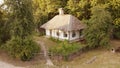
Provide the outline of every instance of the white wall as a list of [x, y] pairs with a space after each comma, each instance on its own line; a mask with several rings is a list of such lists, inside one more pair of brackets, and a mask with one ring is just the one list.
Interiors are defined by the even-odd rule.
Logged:
[[[68, 36], [66, 37], [64, 37], [64, 32], [59, 30], [52, 30], [52, 37], [54, 37], [60, 39], [67, 39], [68, 41]], [[59, 32], [59, 36], [57, 36], [57, 32]]]
[[46, 30], [48, 29], [44, 30], [46, 31], [46, 36], [50, 36], [50, 30]]
[[[68, 32], [66, 32], [67, 33], [67, 37], [64, 37], [64, 32], [59, 30], [52, 30], [51, 35], [52, 37], [54, 37], [54, 38], [62, 39], [63, 40], [63, 39], [66, 39], [67, 40], [69, 39], [69, 40], [74, 40], [79, 38], [79, 35], [81, 35], [79, 34], [79, 31], [75, 31], [76, 34], [75, 37], [72, 37], [72, 32], [70, 32], [70, 34]], [[50, 30], [46, 30], [46, 36], [50, 36]], [[59, 32], [59, 36], [57, 36], [57, 32]], [[70, 35], [70, 36], [69, 36]]]

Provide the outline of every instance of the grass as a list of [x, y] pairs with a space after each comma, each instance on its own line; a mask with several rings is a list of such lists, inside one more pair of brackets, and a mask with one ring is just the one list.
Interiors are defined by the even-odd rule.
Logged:
[[70, 60], [70, 57], [73, 57], [73, 54], [78, 53], [80, 53], [80, 50], [81, 52], [84, 45], [76, 43], [69, 43], [68, 41], [64, 41], [60, 43], [58, 43], [58, 46], [51, 47], [49, 50], [49, 53], [50, 51], [53, 55], [53, 57], [58, 56], [60, 57], [61, 55], [62, 59], [63, 59], [67, 61]]
[[48, 49], [53, 46], [59, 45], [58, 44], [47, 38], [43, 36], [41, 37], [36, 37], [35, 35], [34, 39], [37, 41], [39, 41], [44, 42], [44, 43]]
[[[97, 50], [93, 50], [85, 53], [71, 61], [66, 62], [68, 61], [58, 61], [54, 60], [54, 64], [57, 66], [53, 67], [49, 67], [43, 64], [36, 64], [35, 67], [34, 66], [30, 68], [47, 68], [47, 67], [50, 68], [67, 68], [65, 67], [72, 68], [84, 68], [82, 67], [87, 68], [120, 68], [120, 56], [119, 58], [120, 54], [116, 53], [111, 53], [111, 52], [104, 49], [95, 49]], [[92, 58], [94, 57], [95, 55], [97, 57], [95, 61], [93, 63], [87, 64], [85, 63], [88, 61]]]
[[[76, 67], [83, 68], [83, 67], [86, 68], [119, 68], [120, 67], [119, 63], [120, 64], [119, 60], [120, 61], [119, 55], [120, 56], [119, 54], [114, 54], [108, 51], [103, 50], [99, 49], [97, 50], [93, 50], [83, 54], [79, 57], [70, 62], [68, 62], [62, 63], [68, 65], [73, 68], [78, 68]], [[87, 64], [85, 63], [88, 61], [92, 58], [94, 57], [95, 55], [97, 57], [95, 61], [93, 63]]]
[[[113, 53], [110, 51], [106, 49], [103, 49], [99, 48], [97, 49], [91, 50], [82, 54], [83, 55], [78, 56], [71, 61], [61, 61], [63, 60], [58, 61], [56, 60], [52, 60], [55, 65], [55, 67], [49, 67], [45, 65], [46, 62], [43, 56], [39, 56], [39, 55], [32, 60], [31, 61], [23, 62], [19, 60], [11, 59], [4, 51], [0, 51], [0, 61], [2, 61], [18, 66], [25, 66], [23, 67], [29, 66], [29, 68], [66, 68], [68, 65], [68, 68], [120, 68], [120, 53]], [[50, 47], [58, 45], [58, 44], [44, 37], [34, 37], [35, 39], [36, 40], [44, 42], [47, 48], [51, 48]], [[111, 45], [112, 47], [116, 47], [120, 46], [120, 40], [111, 40]], [[89, 64], [86, 64], [86, 62], [90, 60], [90, 59], [94, 57], [95, 56], [96, 56], [96, 60]]]
[[[51, 68], [67, 68], [65, 67], [72, 68], [84, 68], [82, 67], [87, 68], [120, 68], [120, 56], [119, 58], [120, 54], [118, 53], [113, 53], [109, 50], [101, 48], [96, 49], [92, 50], [91, 50], [87, 52], [86, 52], [79, 56], [75, 58], [73, 59], [75, 60], [69, 61], [64, 61], [60, 60], [62, 61], [53, 60], [53, 61], [56, 66], [54, 67], [48, 67]], [[54, 45], [58, 45], [52, 41], [45, 38], [44, 39], [44, 40], [46, 44], [48, 47], [52, 47]], [[111, 40], [111, 45], [112, 47], [116, 47], [120, 46], [120, 40]], [[39, 67], [46, 68], [47, 68], [47, 66], [43, 64], [37, 64], [36, 66], [35, 64], [35, 68], [41, 68]], [[94, 58], [92, 57], [96, 56], [96, 60], [89, 64], [86, 64], [86, 62], [87, 62], [92, 58]], [[32, 67], [30, 68], [34, 68], [34, 66]]]

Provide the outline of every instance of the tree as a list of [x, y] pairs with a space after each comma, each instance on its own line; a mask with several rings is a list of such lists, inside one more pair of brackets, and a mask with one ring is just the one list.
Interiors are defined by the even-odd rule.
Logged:
[[7, 21], [8, 17], [7, 16], [6, 10], [5, 12], [1, 7], [0, 10], [0, 45], [4, 44], [4, 43], [10, 39], [10, 33], [9, 28], [10, 30], [9, 23]]
[[11, 30], [12, 36], [11, 40], [7, 42], [6, 46], [9, 53], [14, 57], [18, 58], [22, 60], [29, 60], [33, 57], [35, 52], [38, 52], [39, 48], [35, 43], [36, 42], [31, 39], [33, 39], [32, 35], [34, 31], [35, 27], [34, 29], [35, 25], [34, 24], [33, 11], [32, 7], [31, 3], [32, 5], [32, 0], [5, 0], [6, 6], [7, 4], [7, 9], [9, 9], [10, 16], [8, 21], [11, 22], [11, 26], [12, 28]]
[[93, 6], [93, 7], [98, 5], [99, 3], [99, 5], [108, 3], [109, 0], [90, 0], [91, 6]]
[[32, 34], [34, 30], [34, 22], [32, 10], [32, 5], [31, 7], [32, 1], [30, 0], [31, 1], [25, 0], [20, 0], [22, 1], [16, 0], [6, 0], [8, 8], [9, 10], [10, 8], [11, 18], [9, 19], [13, 19], [12, 26], [11, 26], [13, 30], [12, 31], [14, 37], [17, 37], [18, 36], [24, 39], [26, 37]]
[[88, 20], [88, 26], [84, 32], [85, 33], [85, 37], [87, 44], [90, 48], [93, 48], [101, 46], [107, 46], [109, 44], [110, 36], [111, 25], [112, 19], [110, 13], [108, 11], [107, 12], [103, 6], [96, 6], [92, 8], [92, 15], [90, 20]]
[[60, 2], [60, 7], [66, 7], [67, 3], [68, 0], [59, 0]]
[[34, 17], [36, 25], [36, 27], [39, 31], [41, 25], [45, 23], [57, 14], [57, 11], [60, 6], [60, 2], [61, 3], [59, 0], [55, 1], [57, 0], [33, 0], [34, 13]]
[[112, 15], [114, 27], [113, 31], [113, 35], [115, 38], [120, 39], [120, 30], [119, 32], [120, 28], [120, 0], [109, 0], [108, 7], [107, 8], [108, 10]]
[[91, 5], [89, 4], [91, 4], [89, 0], [81, 0], [79, 3], [79, 5], [80, 9], [79, 7], [80, 13], [79, 11], [80, 15], [80, 19], [82, 19], [86, 20], [90, 19], [91, 14], [91, 10], [89, 9], [91, 9]]
[[78, 3], [79, 5], [79, 0], [68, 0], [66, 8], [69, 10], [68, 13], [76, 16], [77, 17], [81, 16], [79, 14], [79, 7]]
[[3, 25], [3, 14], [0, 10], [0, 45], [2, 42], [2, 37]]
[[86, 20], [87, 19], [88, 20], [90, 18], [91, 14], [90, 7], [91, 9], [90, 2], [86, 0], [70, 0], [67, 2], [67, 6], [66, 6], [69, 11], [68, 12], [68, 13], [73, 15], [79, 18], [80, 20], [85, 19]]

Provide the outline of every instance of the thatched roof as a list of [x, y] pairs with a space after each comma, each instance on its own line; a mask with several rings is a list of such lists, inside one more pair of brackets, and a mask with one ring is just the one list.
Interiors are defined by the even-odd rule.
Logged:
[[65, 31], [70, 31], [77, 30], [84, 29], [85, 25], [80, 22], [80, 20], [75, 17], [71, 15], [56, 15], [56, 16], [46, 23], [41, 26], [41, 28], [48, 29], [57, 29]]

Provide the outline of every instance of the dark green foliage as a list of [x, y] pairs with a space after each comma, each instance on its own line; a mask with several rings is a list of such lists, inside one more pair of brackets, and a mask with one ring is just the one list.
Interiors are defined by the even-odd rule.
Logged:
[[95, 7], [93, 7], [92, 10], [92, 14], [93, 14], [91, 18], [88, 22], [88, 26], [84, 32], [87, 45], [91, 48], [93, 48], [101, 46], [107, 46], [109, 44], [110, 36], [111, 25], [112, 19], [110, 13], [103, 8], [105, 7], [97, 6]]
[[20, 59], [24, 61], [27, 61], [34, 57], [34, 54], [39, 52], [40, 50], [39, 46], [35, 43], [37, 42], [35, 42], [31, 39], [30, 38], [22, 39], [19, 37], [15, 37], [17, 38], [12, 38], [11, 40], [7, 42], [6, 46], [7, 50], [11, 56], [15, 57], [16, 58]]
[[68, 60], [69, 56], [80, 51], [81, 48], [82, 50], [83, 45], [81, 44], [82, 45], [75, 43], [70, 43], [66, 41], [59, 43], [58, 46], [51, 47], [49, 51], [53, 54], [56, 55], [61, 56], [65, 59], [63, 60]]
[[12, 13], [11, 14], [11, 18], [8, 18], [11, 19], [12, 18], [13, 19], [12, 24], [11, 28], [12, 26], [12, 30], [11, 31], [14, 36], [19, 36], [23, 38], [25, 38], [27, 36], [32, 34], [34, 30], [34, 25], [35, 27], [34, 23], [33, 16], [32, 4], [31, 6], [32, 2], [31, 0], [8, 0], [6, 1], [5, 1], [8, 7], [11, 11]]
[[103, 5], [109, 3], [107, 2], [111, 0], [90, 0], [91, 6], [93, 7], [99, 5]]
[[2, 17], [3, 19], [3, 14], [0, 10], [0, 45], [2, 42], [2, 36], [3, 26], [3, 22]]
[[82, 19], [86, 20], [90, 19], [91, 13], [91, 9], [90, 11], [91, 7], [90, 3], [91, 4], [90, 2], [86, 0], [85, 2], [85, 0], [81, 0], [79, 3], [79, 8], [80, 6], [79, 11], [80, 9], [80, 15], [79, 19], [82, 20]]
[[2, 11], [4, 10], [0, 8], [0, 45], [5, 43], [6, 41], [10, 39], [10, 30], [9, 32], [10, 28], [8, 24], [10, 23], [6, 22], [7, 21], [7, 17], [6, 14], [8, 14], [4, 11]]
[[113, 34], [114, 38], [119, 39], [120, 39], [120, 0], [109, 0], [108, 7], [107, 8], [110, 13], [111, 13], [113, 20], [113, 26], [114, 26], [112, 34]]
[[114, 33], [114, 37], [117, 39], [120, 39], [120, 32], [118, 32], [120, 29], [115, 31], [117, 33]]
[[66, 6], [69, 11], [68, 12], [68, 13], [73, 15], [79, 18], [80, 20], [85, 19], [85, 20], [90, 18], [91, 12], [90, 11], [91, 5], [90, 7], [90, 2], [89, 1], [81, 0], [68, 0], [67, 5], [68, 6]]
[[11, 40], [7, 42], [6, 47], [9, 54], [16, 58], [18, 58], [24, 61], [30, 60], [30, 59], [34, 57], [34, 53], [35, 53], [39, 51], [39, 48], [35, 42], [36, 41], [31, 40], [33, 39], [32, 35], [35, 29], [34, 27], [35, 27], [34, 19], [33, 14], [32, 4], [32, 0], [5, 0], [5, 4], [6, 4], [8, 9], [9, 9], [10, 14], [9, 19], [10, 20], [6, 21], [11, 23], [11, 31], [10, 29], [12, 36]]
[[114, 32], [116, 33], [113, 33], [114, 38], [119, 39], [120, 39], [120, 27], [116, 28], [114, 28]]
[[114, 21], [115, 26], [114, 27], [113, 33], [113, 37], [117, 39], [120, 39], [120, 18], [116, 18]]

